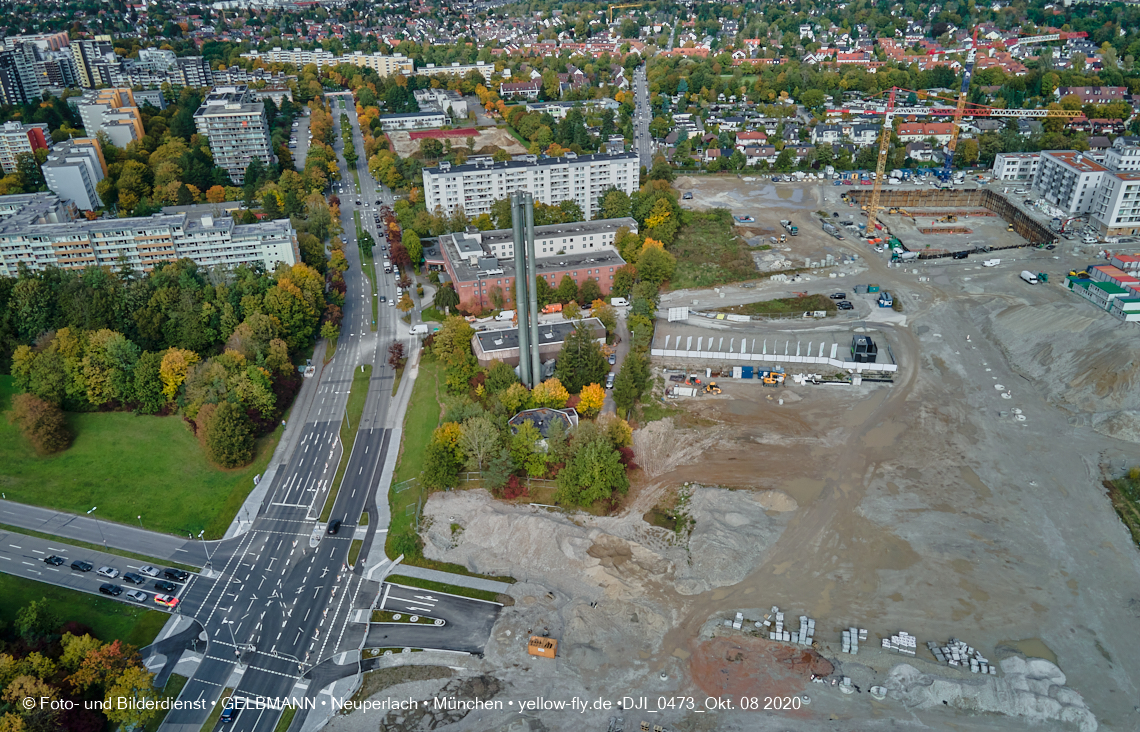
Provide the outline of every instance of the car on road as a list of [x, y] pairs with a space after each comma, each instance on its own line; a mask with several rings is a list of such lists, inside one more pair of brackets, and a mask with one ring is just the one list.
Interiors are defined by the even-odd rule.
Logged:
[[170, 595], [164, 594], [155, 594], [154, 599], [155, 603], [170, 608], [174, 608], [178, 603], [178, 599]]
[[611, 353], [608, 357], [607, 361], [609, 365], [615, 365], [616, 363], [616, 353]]
[[154, 582], [154, 588], [164, 593], [176, 592], [179, 586], [172, 582], [164, 580], [159, 580]]
[[140, 568], [139, 571], [140, 574], [145, 575], [149, 577], [158, 577], [162, 574], [158, 569], [149, 565], [147, 565]]
[[235, 719], [237, 715], [237, 710], [228, 699], [219, 718], [219, 721], [224, 724], [231, 724]]
[[145, 584], [147, 582], [147, 578], [139, 574], [131, 572], [128, 572], [123, 574], [123, 580], [132, 584], [141, 585]]
[[142, 592], [138, 590], [130, 590], [125, 593], [126, 598], [136, 602], [143, 603], [147, 601], [148, 597], [147, 593]]
[[123, 594], [123, 589], [121, 586], [110, 583], [102, 583], [99, 588], [100, 593], [110, 596], [117, 596]]
[[54, 555], [50, 555], [44, 559], [45, 563], [51, 566], [55, 566], [57, 567], [63, 565], [67, 561], [65, 558]]
[[606, 389], [611, 389], [613, 388], [616, 376], [615, 372], [612, 371], [607, 374], [605, 386]]
[[379, 298], [379, 302], [383, 304], [387, 302], [387, 300], [386, 296], [380, 294]]
[[120, 575], [120, 571], [113, 567], [107, 566], [101, 566], [96, 571], [97, 575], [110, 579], [114, 579]]
[[82, 572], [89, 572], [95, 567], [91, 562], [83, 560], [76, 560], [71, 563], [71, 569]]
[[855, 308], [851, 302], [844, 300], [835, 304], [839, 310], [852, 310]]
[[382, 200], [378, 199], [377, 201], [376, 199], [376, 205], [378, 206], [383, 205], [383, 204]]
[[165, 578], [179, 582], [185, 582], [190, 577], [190, 573], [184, 570], [173, 568], [165, 568], [163, 572]]
[[328, 524], [327, 531], [328, 535], [334, 535], [338, 534], [340, 528], [342, 523], [341, 519], [334, 519]]
[[830, 295], [830, 298], [834, 300], [844, 300], [847, 298], [847, 294], [844, 292], [837, 292]]
[[361, 200], [360, 202], [359, 200], [355, 202], [355, 205], [360, 206], [361, 204]]

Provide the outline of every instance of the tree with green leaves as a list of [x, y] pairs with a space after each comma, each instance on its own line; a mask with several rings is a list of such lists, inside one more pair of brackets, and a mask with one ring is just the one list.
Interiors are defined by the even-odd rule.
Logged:
[[486, 389], [492, 393], [500, 393], [519, 381], [512, 367], [504, 361], [496, 360], [488, 370], [486, 379], [484, 383]]
[[240, 467], [249, 463], [254, 458], [254, 434], [248, 418], [242, 409], [235, 404], [227, 401], [219, 404], [210, 420], [205, 443], [208, 458], [217, 465], [226, 468]]
[[574, 279], [568, 274], [564, 274], [554, 295], [554, 301], [559, 302], [564, 304], [578, 299], [578, 286]]
[[555, 375], [570, 393], [579, 393], [584, 386], [593, 383], [602, 383], [609, 368], [605, 357], [590, 328], [580, 320], [565, 340], [555, 365]]
[[53, 635], [59, 626], [60, 622], [59, 616], [54, 612], [53, 604], [44, 598], [30, 602], [19, 610], [16, 615], [14, 629], [21, 638], [27, 641], [36, 641]]
[[555, 498], [559, 503], [586, 507], [597, 501], [610, 499], [615, 492], [623, 494], [628, 491], [629, 483], [620, 453], [614, 448], [608, 437], [595, 431], [580, 429], [581, 436], [575, 435], [570, 448], [570, 459], [556, 477], [558, 487]]
[[649, 369], [644, 355], [637, 352], [631, 352], [625, 358], [621, 369], [616, 377], [612, 395], [616, 406], [624, 413], [628, 413], [640, 398], [644, 392], [649, 380]]
[[637, 269], [640, 279], [644, 282], [648, 282], [658, 286], [672, 278], [676, 265], [676, 259], [671, 253], [660, 247], [647, 247], [641, 253], [637, 260]]
[[440, 312], [445, 312], [447, 308], [454, 308], [459, 305], [460, 299], [458, 294], [450, 283], [440, 285], [433, 296], [433, 307]]
[[262, 212], [267, 220], [275, 220], [282, 217], [281, 209], [278, 203], [277, 196], [273, 191], [266, 191], [262, 197]]
[[423, 258], [423, 247], [419, 235], [414, 231], [408, 230], [403, 232], [402, 237], [402, 243], [407, 251], [413, 266], [418, 266]]

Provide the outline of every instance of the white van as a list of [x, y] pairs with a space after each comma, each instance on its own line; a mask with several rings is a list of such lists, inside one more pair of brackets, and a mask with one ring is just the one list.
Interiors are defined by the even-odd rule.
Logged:
[[629, 301], [627, 298], [615, 297], [610, 300], [612, 306], [617, 307], [624, 307], [629, 305]]
[[497, 321], [511, 321], [515, 316], [515, 310], [505, 310], [496, 315], [494, 319]]
[[409, 335], [427, 335], [429, 331], [429, 326], [425, 324], [415, 324], [417, 325], [412, 325], [409, 331]]

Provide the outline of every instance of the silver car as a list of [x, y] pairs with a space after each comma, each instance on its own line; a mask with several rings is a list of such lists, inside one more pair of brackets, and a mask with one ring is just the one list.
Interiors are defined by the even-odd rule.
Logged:
[[110, 579], [116, 578], [120, 575], [120, 571], [115, 568], [108, 566], [101, 566], [96, 571], [97, 575]]
[[140, 603], [145, 603], [148, 599], [148, 594], [137, 590], [130, 590], [125, 593], [125, 597], [133, 601]]

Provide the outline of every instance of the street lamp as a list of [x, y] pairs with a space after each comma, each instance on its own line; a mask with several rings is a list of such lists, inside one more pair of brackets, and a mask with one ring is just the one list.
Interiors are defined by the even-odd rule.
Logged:
[[141, 521], [141, 515], [138, 515], [137, 518], [139, 522], [140, 526], [140, 528], [144, 528]]
[[232, 627], [233, 621], [225, 619], [221, 622], [226, 625], [231, 635], [231, 639], [234, 646], [234, 651], [236, 657], [240, 658], [240, 649], [236, 641], [236, 637], [234, 635]]
[[[105, 549], [107, 548], [105, 537], [101, 530], [101, 526], [96, 515], [93, 517], [99, 532]], [[92, 516], [97, 509], [97, 506], [94, 507], [85, 513]]]
[[208, 546], [204, 540], [203, 536], [204, 534], [204, 530], [200, 530], [198, 537], [202, 542], [202, 544], [207, 556], [207, 566], [212, 566], [211, 558], [209, 553]]

